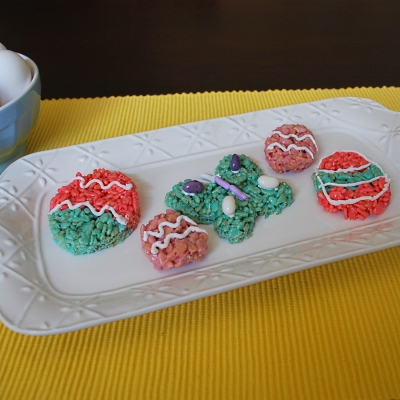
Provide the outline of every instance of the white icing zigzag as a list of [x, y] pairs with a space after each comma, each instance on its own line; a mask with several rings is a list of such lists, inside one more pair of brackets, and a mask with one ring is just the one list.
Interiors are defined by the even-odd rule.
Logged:
[[[365, 159], [368, 162], [362, 166], [358, 167], [350, 167], [346, 169], [330, 170], [324, 170], [316, 169], [315, 173], [320, 185], [319, 185], [325, 197], [329, 203], [335, 206], [341, 205], [354, 204], [360, 201], [364, 200], [368, 200], [372, 201], [376, 200], [382, 196], [389, 188], [390, 180], [386, 174], [380, 166], [376, 163], [369, 160], [362, 154], [356, 151], [350, 150], [351, 151], [343, 150], [342, 152], [350, 153], [348, 152], [354, 153]], [[370, 183], [381, 178], [385, 178], [385, 183], [384, 187], [381, 192], [374, 196], [364, 196], [352, 199], [344, 200], [335, 200], [331, 199], [325, 188], [328, 186], [346, 187], [351, 186], [357, 186], [366, 183]], [[345, 184], [329, 183], [324, 184], [318, 174], [319, 172], [332, 173], [341, 172], [345, 173], [349, 172], [353, 172], [365, 169], [369, 167], [370, 165], [374, 165], [382, 171], [383, 175], [368, 180]], [[330, 157], [327, 156], [323, 158]], [[319, 164], [320, 165], [323, 159]]]
[[[96, 211], [89, 201], [81, 202], [77, 203], [73, 205], [70, 200], [65, 200], [54, 207], [49, 213], [49, 215], [60, 209], [63, 205], [67, 205], [69, 209], [73, 210], [79, 207], [85, 206], [89, 208], [93, 214], [97, 216], [101, 216], [106, 210], [110, 210], [114, 216], [117, 222], [123, 225], [127, 225], [128, 219], [123, 217], [115, 211], [115, 210], [112, 206], [106, 205], [99, 211]], [[70, 183], [76, 180], [80, 180], [80, 188], [84, 189], [88, 188], [91, 184], [96, 183], [100, 184], [101, 189], [106, 190], [110, 188], [114, 185], [117, 185], [125, 190], [130, 190], [133, 186], [132, 184], [128, 184], [124, 185], [118, 181], [113, 181], [106, 185], [99, 179], [93, 179], [84, 184], [84, 178], [80, 176], [76, 176]]]
[[100, 184], [101, 189], [106, 190], [110, 188], [114, 185], [117, 185], [122, 188], [126, 190], [128, 190], [132, 189], [133, 185], [131, 184], [122, 185], [119, 181], [113, 181], [109, 183], [109, 184], [105, 186], [103, 182], [101, 180], [97, 179], [93, 179], [84, 184], [84, 178], [80, 176], [76, 176], [71, 182], [75, 180], [80, 180], [80, 187], [84, 189], [88, 188], [91, 184], [96, 183]]
[[[288, 147], [284, 147], [283, 145], [278, 142], [275, 142], [270, 144], [267, 148], [268, 150], [272, 150], [275, 146], [279, 147], [282, 151], [290, 151], [291, 148], [295, 148], [297, 150], [303, 150], [308, 152], [312, 158], [314, 158], [314, 154], [313, 153], [309, 148], [302, 146], [301, 147], [294, 144], [290, 144]], [[281, 137], [286, 139], [290, 138], [294, 138], [299, 141], [305, 140], [306, 138], [310, 138], [311, 140], [315, 146], [317, 151], [318, 151], [318, 147], [316, 142], [312, 135], [308, 134], [306, 134], [300, 137], [295, 134], [290, 134], [286, 135], [279, 131], [273, 131], [272, 134], [277, 134]]]
[[100, 211], [96, 211], [93, 207], [88, 201], [76, 203], [75, 205], [72, 204], [70, 200], [64, 200], [64, 201], [58, 204], [51, 210], [50, 210], [49, 214], [53, 214], [54, 212], [59, 210], [63, 205], [68, 205], [68, 208], [72, 210], [84, 206], [88, 207], [94, 215], [98, 216], [102, 215], [106, 210], [112, 211], [111, 212], [119, 223], [123, 225], [127, 224], [128, 219], [123, 217], [115, 211], [115, 209], [111, 206], [107, 205], [103, 206], [101, 210]]
[[273, 147], [279, 147], [281, 150], [286, 151], [290, 151], [291, 148], [293, 148], [300, 151], [301, 150], [303, 150], [309, 153], [312, 158], [314, 158], [314, 155], [310, 149], [306, 147], [301, 146], [301, 147], [294, 144], [290, 144], [288, 147], [284, 147], [283, 145], [278, 142], [275, 142], [271, 144], [266, 148], [269, 150], [273, 149]]
[[317, 178], [320, 184], [321, 189], [329, 203], [336, 206], [343, 204], [354, 204], [360, 201], [365, 200], [369, 200], [373, 201], [376, 200], [384, 194], [388, 190], [390, 181], [385, 173], [384, 176], [380, 176], [375, 179], [367, 181], [362, 181], [352, 184], [342, 184], [344, 185], [336, 184], [330, 184], [333, 186], [355, 186], [360, 185], [364, 183], [368, 183], [374, 180], [384, 177], [386, 181], [384, 187], [381, 192], [374, 196], [362, 196], [357, 198], [344, 200], [335, 200], [331, 199], [325, 188], [325, 187], [329, 185], [325, 185], [317, 174]]
[[189, 218], [183, 215], [179, 215], [175, 223], [173, 223], [166, 221], [160, 223], [158, 227], [159, 231], [158, 232], [148, 231], [143, 231], [143, 240], [147, 242], [149, 235], [159, 238], [163, 237], [165, 232], [164, 229], [164, 225], [174, 229], [178, 227], [183, 219], [193, 225], [189, 226], [182, 234], [174, 233], [170, 233], [164, 238], [164, 242], [158, 241], [152, 244], [151, 251], [152, 254], [157, 254], [158, 252], [157, 247], [162, 249], [167, 248], [169, 244], [171, 239], [175, 238], [182, 239], [188, 236], [191, 232], [208, 233], [203, 229], [199, 228], [195, 222]]

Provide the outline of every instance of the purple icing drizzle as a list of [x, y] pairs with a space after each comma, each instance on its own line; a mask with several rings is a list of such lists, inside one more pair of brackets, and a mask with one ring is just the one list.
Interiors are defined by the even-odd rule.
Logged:
[[234, 194], [241, 200], [247, 200], [248, 196], [235, 186], [230, 184], [219, 177], [215, 175], [214, 180], [218, 185], [222, 187], [226, 190], [229, 190]]

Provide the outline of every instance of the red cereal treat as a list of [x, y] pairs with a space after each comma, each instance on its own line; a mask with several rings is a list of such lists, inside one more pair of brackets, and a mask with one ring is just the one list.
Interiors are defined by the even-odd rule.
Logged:
[[140, 229], [140, 234], [142, 242], [142, 249], [157, 270], [161, 270], [181, 267], [189, 263], [200, 261], [203, 256], [207, 253], [208, 249], [207, 243], [208, 239], [208, 235], [206, 231], [198, 227], [196, 223], [189, 218], [175, 211], [168, 209], [165, 213], [157, 215], [146, 225], [143, 224]]
[[359, 219], [363, 220], [370, 215], [379, 215], [383, 213], [389, 204], [391, 199], [390, 180], [379, 165], [369, 160], [363, 155], [354, 151], [338, 151], [322, 159], [312, 177], [317, 195], [318, 202], [326, 211], [334, 213], [343, 212], [344, 219], [350, 219], [354, 220]]
[[113, 246], [121, 242], [137, 228], [141, 212], [135, 183], [128, 177], [120, 172], [103, 169], [97, 169], [84, 177], [79, 171], [73, 180], [67, 185], [61, 187], [50, 202], [49, 221], [54, 241], [61, 247], [76, 255], [87, 254]]
[[273, 131], [271, 136], [266, 139], [265, 144], [264, 151], [266, 159], [270, 166], [275, 172], [282, 173], [289, 171], [296, 172], [300, 172], [307, 168], [311, 165], [318, 150], [317, 144], [314, 137], [313, 133], [304, 126], [295, 124], [286, 126], [286, 124]]

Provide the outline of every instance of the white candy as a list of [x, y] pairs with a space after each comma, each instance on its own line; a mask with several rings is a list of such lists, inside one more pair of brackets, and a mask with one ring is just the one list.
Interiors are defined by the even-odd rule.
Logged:
[[263, 175], [258, 178], [258, 183], [261, 188], [270, 189], [272, 189], [278, 187], [280, 182], [279, 181], [277, 178], [269, 176]]
[[6, 50], [6, 48], [1, 42], [0, 45], [0, 50]]
[[224, 214], [230, 217], [233, 217], [235, 212], [236, 206], [235, 198], [232, 196], [227, 196], [223, 199], [222, 206], [222, 210]]
[[23, 93], [29, 85], [32, 79], [30, 68], [23, 58], [18, 54], [10, 50], [2, 49], [0, 52], [0, 107], [8, 103]]

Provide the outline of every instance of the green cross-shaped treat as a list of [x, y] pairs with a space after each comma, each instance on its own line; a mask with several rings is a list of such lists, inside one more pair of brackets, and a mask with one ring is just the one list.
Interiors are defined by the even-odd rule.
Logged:
[[[291, 187], [285, 182], [280, 182], [275, 178], [265, 176], [260, 168], [247, 156], [234, 154], [225, 156], [216, 167], [214, 177], [204, 175], [210, 182], [203, 184], [188, 178], [173, 186], [171, 191], [166, 194], [165, 201], [166, 206], [187, 216], [199, 224], [212, 224], [220, 237], [228, 239], [230, 243], [239, 243], [252, 235], [256, 218], [262, 215], [266, 218], [273, 214], [280, 214], [282, 210], [293, 203], [293, 193]], [[274, 188], [266, 188], [263, 182], [269, 179], [277, 182]], [[234, 212], [228, 215], [226, 205], [229, 201], [234, 204]], [[244, 201], [239, 198], [248, 197]], [[225, 200], [228, 196], [233, 198]]]

